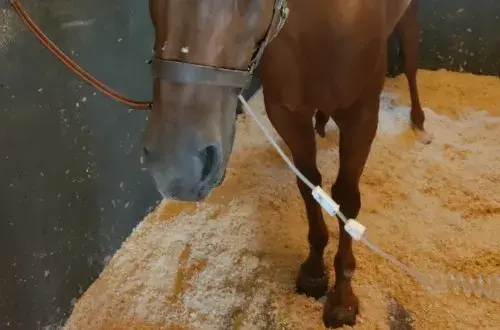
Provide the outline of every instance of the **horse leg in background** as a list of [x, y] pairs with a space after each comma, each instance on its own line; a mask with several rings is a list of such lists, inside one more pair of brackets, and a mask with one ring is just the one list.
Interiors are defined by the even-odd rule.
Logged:
[[319, 110], [317, 110], [315, 114], [315, 125], [314, 127], [316, 131], [321, 137], [325, 137], [325, 128], [328, 121], [330, 117], [325, 114]]
[[396, 28], [389, 36], [387, 41], [387, 45], [388, 63], [387, 76], [393, 78], [397, 76], [403, 72], [402, 67], [402, 63], [403, 59], [402, 58], [400, 49], [401, 45], [400, 39], [396, 32]]
[[425, 116], [420, 103], [416, 78], [419, 64], [419, 50], [420, 28], [417, 14], [418, 10], [418, 0], [413, 0], [401, 19], [396, 26], [396, 31], [399, 37], [400, 43], [400, 54], [404, 63], [404, 70], [409, 86], [411, 101], [411, 125], [417, 135], [417, 138], [421, 143], [428, 144], [433, 140], [433, 135], [425, 131], [424, 126]]
[[[307, 109], [303, 111], [291, 111], [284, 106], [265, 103], [266, 109], [269, 119], [290, 150], [295, 165], [302, 174], [315, 186], [321, 185], [322, 179], [316, 163], [316, 157], [317, 151], [314, 131], [312, 124], [312, 112]], [[328, 287], [328, 276], [323, 257], [325, 248], [328, 242], [329, 234], [323, 218], [321, 207], [312, 196], [310, 188], [297, 177], [297, 184], [305, 205], [309, 227], [308, 235], [309, 247], [309, 254], [305, 262], [301, 265], [296, 284], [296, 291], [315, 298], [324, 296]], [[264, 90], [264, 101], [266, 95]]]
[[[337, 178], [331, 189], [332, 197], [340, 206], [341, 212], [349, 219], [356, 219], [361, 206], [359, 186], [360, 179], [365, 165], [377, 130], [378, 120], [379, 97], [372, 97], [361, 100], [362, 105], [336, 112], [333, 117], [339, 128], [340, 133], [339, 150], [339, 168]], [[323, 316], [324, 323], [328, 327], [339, 327], [343, 325], [354, 325], [358, 311], [358, 299], [352, 289], [351, 282], [355, 269], [355, 259], [352, 248], [352, 238], [344, 229], [344, 224], [339, 218], [339, 239], [338, 250], [334, 260], [335, 278], [334, 286], [329, 290]]]

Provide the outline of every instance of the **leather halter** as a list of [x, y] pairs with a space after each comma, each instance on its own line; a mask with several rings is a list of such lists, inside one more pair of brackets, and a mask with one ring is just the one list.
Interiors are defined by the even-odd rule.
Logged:
[[[275, 0], [275, 4], [272, 19], [265, 37], [259, 44], [247, 70], [241, 70], [221, 68], [213, 66], [208, 66], [179, 61], [156, 58], [152, 59], [152, 74], [154, 78], [158, 78], [169, 82], [183, 84], [199, 84], [240, 89], [241, 91], [247, 87], [266, 47], [276, 36], [283, 26], [287, 18], [288, 12], [286, 5], [286, 0]], [[274, 27], [275, 34], [271, 33]]]

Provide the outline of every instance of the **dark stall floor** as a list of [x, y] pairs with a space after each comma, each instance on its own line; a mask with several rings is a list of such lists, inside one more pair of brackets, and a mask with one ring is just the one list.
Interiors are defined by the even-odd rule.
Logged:
[[[74, 302], [97, 276], [109, 258], [152, 206], [156, 205], [159, 197], [147, 172], [141, 170], [139, 159], [141, 132], [145, 123], [146, 113], [129, 113], [128, 108], [104, 96], [80, 80], [68, 70], [28, 32], [11, 10], [0, 10], [0, 195], [0, 261], [0, 329], [34, 329], [45, 325], [61, 323], [68, 316]], [[151, 55], [152, 35], [147, 2], [127, 1], [49, 1], [21, 0], [33, 18], [54, 42], [97, 78], [128, 96], [140, 99], [150, 99], [151, 82], [146, 61]]]

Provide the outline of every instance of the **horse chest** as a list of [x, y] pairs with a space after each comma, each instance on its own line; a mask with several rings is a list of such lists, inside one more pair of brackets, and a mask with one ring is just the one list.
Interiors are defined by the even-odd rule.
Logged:
[[329, 47], [317, 47], [317, 51], [310, 55], [306, 65], [302, 65], [302, 86], [307, 103], [317, 107], [322, 107], [327, 104], [332, 108], [345, 108], [355, 103], [365, 89], [365, 86], [370, 85], [380, 79], [381, 70], [380, 65], [380, 59], [383, 54], [379, 50], [380, 47], [376, 45], [369, 45], [365, 48], [353, 49], [355, 45], [346, 43], [333, 41]]
[[[306, 6], [302, 3], [291, 1], [292, 13], [295, 9], [296, 16], [291, 15], [282, 32], [270, 46], [263, 62], [264, 72], [263, 83], [268, 85], [276, 102], [294, 105], [307, 105], [315, 108], [326, 106], [333, 108], [347, 108], [361, 98], [366, 86], [379, 81], [385, 45], [382, 17], [371, 13], [364, 2], [356, 1], [347, 6], [342, 1], [316, 1], [314, 6]], [[311, 22], [310, 17], [316, 17]]]

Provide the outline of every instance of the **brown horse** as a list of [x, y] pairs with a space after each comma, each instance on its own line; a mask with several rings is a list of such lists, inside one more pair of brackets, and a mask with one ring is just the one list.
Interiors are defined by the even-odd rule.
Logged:
[[[341, 205], [341, 211], [349, 218], [356, 218], [360, 208], [359, 182], [377, 129], [379, 102], [387, 65], [387, 40], [397, 23], [404, 41], [407, 60], [406, 71], [412, 85], [417, 61], [408, 57], [417, 56], [418, 30], [414, 3], [406, 10], [409, 0], [307, 0], [288, 0], [290, 14], [280, 33], [282, 1], [246, 0], [207, 0], [203, 1], [167, 0], [150, 0], [150, 11], [155, 30], [154, 89], [154, 102], [145, 134], [145, 161], [155, 179], [158, 189], [164, 197], [188, 201], [200, 201], [222, 182], [234, 139], [237, 94], [248, 80], [248, 72], [260, 60], [260, 75], [268, 117], [289, 148], [296, 166], [314, 185], [321, 185], [322, 179], [316, 164], [315, 134], [312, 120], [316, 109], [327, 118], [333, 118], [340, 130], [340, 161], [337, 179], [331, 189], [332, 198]], [[334, 259], [335, 285], [328, 291], [323, 320], [326, 326], [337, 327], [354, 324], [358, 310], [358, 300], [350, 284], [356, 266], [351, 240], [339, 220], [340, 232], [338, 251]], [[307, 186], [298, 180], [298, 186], [305, 203], [309, 227], [308, 239], [310, 244], [309, 256], [301, 266], [296, 285], [297, 291], [313, 297], [323, 296], [328, 290], [328, 276], [322, 256], [329, 238], [320, 206], [314, 200]], [[412, 123], [415, 131], [425, 134], [423, 113], [412, 97]]]

